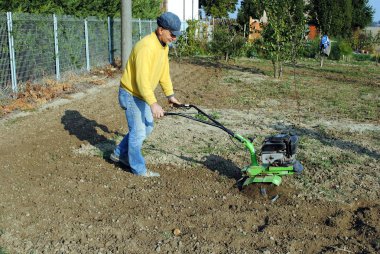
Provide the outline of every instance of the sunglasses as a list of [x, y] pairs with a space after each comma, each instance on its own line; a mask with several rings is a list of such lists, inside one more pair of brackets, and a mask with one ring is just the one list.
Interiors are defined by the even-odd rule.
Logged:
[[169, 31], [170, 35], [172, 38], [176, 38], [177, 36], [172, 33], [169, 29], [163, 29]]

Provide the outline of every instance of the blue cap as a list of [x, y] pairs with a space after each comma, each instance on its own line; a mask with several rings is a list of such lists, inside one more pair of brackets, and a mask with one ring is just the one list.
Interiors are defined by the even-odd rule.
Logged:
[[176, 36], [180, 36], [182, 34], [180, 30], [181, 28], [181, 22], [178, 16], [171, 12], [166, 12], [157, 18], [157, 25], [162, 28], [170, 30], [171, 33]]

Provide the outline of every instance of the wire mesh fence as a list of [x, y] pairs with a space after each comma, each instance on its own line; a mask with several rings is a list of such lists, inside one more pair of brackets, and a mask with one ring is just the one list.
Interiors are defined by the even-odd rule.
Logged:
[[[45, 77], [60, 79], [62, 74], [71, 71], [88, 71], [92, 68], [110, 63], [114, 64], [114, 59], [121, 58], [121, 19], [99, 19], [95, 17], [89, 17], [85, 19], [81, 19], [69, 16], [43, 15], [20, 13], [7, 13], [0, 13], [0, 98], [22, 91], [26, 82], [35, 82]], [[132, 24], [132, 43], [134, 44], [143, 37], [156, 29], [157, 25], [154, 20], [147, 20], [133, 19]]]
[[49, 16], [16, 13], [12, 15], [12, 24], [13, 48], [15, 55], [15, 62], [17, 82], [21, 84], [29, 80], [35, 80], [39, 77], [43, 76], [54, 75], [55, 71], [54, 43], [53, 24]]
[[7, 16], [5, 15], [1, 15], [0, 18], [0, 93], [3, 94], [8, 94], [12, 92], [11, 76], [10, 59], [9, 44], [8, 35], [7, 20]]
[[[107, 20], [102, 20], [102, 21], [92, 18], [88, 20], [88, 40], [89, 44], [88, 46], [91, 51], [89, 52], [90, 66], [98, 66], [106, 64], [109, 62], [108, 37], [109, 39], [108, 32], [108, 25]], [[116, 55], [120, 55], [118, 51]]]
[[[85, 29], [84, 21], [76, 18], [65, 16], [59, 17], [58, 15], [57, 20], [57, 32], [57, 38], [58, 50], [59, 70], [63, 73], [67, 71], [78, 70], [82, 70], [86, 68], [86, 50]], [[54, 49], [54, 43], [50, 46]], [[56, 63], [52, 66], [54, 66], [58, 63]]]

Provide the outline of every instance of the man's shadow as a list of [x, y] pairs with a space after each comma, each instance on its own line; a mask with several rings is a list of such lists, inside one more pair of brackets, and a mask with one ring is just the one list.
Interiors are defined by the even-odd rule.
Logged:
[[76, 136], [80, 141], [86, 141], [101, 152], [102, 157], [109, 162], [109, 156], [112, 152], [116, 145], [116, 143], [114, 140], [110, 139], [103, 135], [98, 133], [97, 128], [104, 132], [116, 135], [121, 135], [117, 132], [113, 132], [109, 130], [107, 126], [98, 123], [94, 120], [91, 120], [85, 117], [79, 112], [75, 110], [66, 110], [64, 115], [60, 118], [65, 130], [67, 130], [71, 136], [72, 135]]
[[202, 160], [198, 160], [194, 158], [182, 155], [178, 155], [174, 153], [162, 150], [163, 149], [152, 148], [154, 149], [150, 149], [165, 154], [169, 154], [178, 158], [184, 161], [188, 161], [189, 162], [194, 163], [205, 166], [209, 170], [214, 172], [218, 172], [219, 174], [231, 179], [239, 180], [241, 177], [241, 171], [239, 167], [233, 162], [230, 160], [226, 159], [221, 156], [213, 154], [206, 156]]
[[205, 159], [205, 161], [201, 162], [207, 168], [212, 171], [217, 172], [221, 175], [225, 176], [228, 178], [233, 179], [237, 181], [241, 178], [241, 171], [239, 167], [233, 162], [218, 155], [210, 154]]

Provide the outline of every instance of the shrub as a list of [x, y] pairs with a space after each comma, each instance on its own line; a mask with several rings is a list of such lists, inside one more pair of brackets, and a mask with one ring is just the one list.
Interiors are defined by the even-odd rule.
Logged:
[[347, 56], [351, 55], [353, 50], [352, 49], [350, 43], [345, 40], [342, 40], [338, 42], [338, 46], [340, 53], [341, 56]]
[[254, 58], [258, 57], [258, 50], [254, 43], [246, 43], [243, 47], [242, 49], [243, 53], [244, 56], [250, 58]]
[[341, 54], [338, 43], [336, 42], [331, 42], [331, 50], [330, 54], [328, 58], [334, 60], [340, 60], [341, 56]]
[[239, 33], [238, 24], [232, 22], [228, 20], [217, 24], [214, 28], [213, 39], [210, 44], [210, 48], [211, 52], [218, 56], [223, 56], [227, 61], [230, 56], [241, 56], [243, 51], [242, 49], [246, 42], [246, 39]]
[[315, 58], [319, 52], [319, 40], [317, 37], [316, 39], [307, 41], [305, 45], [301, 50], [301, 55], [304, 57], [311, 58]]
[[174, 45], [178, 52], [179, 56], [187, 56], [202, 55], [207, 53], [208, 28], [208, 26], [204, 24], [197, 20], [187, 20], [188, 26], [186, 30], [178, 39]]
[[353, 54], [353, 59], [357, 61], [372, 61], [375, 59], [369, 54]]

